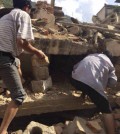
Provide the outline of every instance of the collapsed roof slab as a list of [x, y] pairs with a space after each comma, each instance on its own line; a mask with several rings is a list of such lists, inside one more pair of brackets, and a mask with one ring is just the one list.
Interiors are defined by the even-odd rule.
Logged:
[[[46, 94], [44, 95], [40, 93], [39, 95], [33, 95], [33, 94], [28, 96], [22, 106], [20, 106], [20, 108], [16, 116], [18, 116], [17, 117], [30, 115], [35, 114], [41, 114], [46, 113], [57, 112], [71, 110], [81, 110], [86, 109], [95, 108], [95, 105], [89, 101], [90, 100], [84, 102], [84, 103], [80, 100], [79, 96], [77, 96], [70, 94], [69, 95], [66, 93], [65, 92], [60, 94], [60, 93], [58, 94], [54, 92], [53, 94], [53, 92], [50, 94]], [[7, 104], [5, 104], [1, 99], [0, 102], [0, 109], [1, 107], [0, 113], [0, 117], [2, 118], [4, 114], [5, 109]], [[113, 102], [110, 104], [114, 105], [115, 99], [114, 97], [110, 98], [110, 102]]]
[[34, 34], [35, 38], [35, 45], [34, 43], [35, 47], [36, 47], [42, 50], [47, 54], [62, 55], [79, 55], [87, 53], [87, 51], [92, 47], [86, 43], [82, 41], [77, 42], [73, 41], [66, 36], [65, 35], [61, 36], [60, 35], [55, 37], [54, 35], [54, 37], [48, 36], [50, 37], [46, 36], [42, 36], [37, 33], [37, 34], [38, 35]]

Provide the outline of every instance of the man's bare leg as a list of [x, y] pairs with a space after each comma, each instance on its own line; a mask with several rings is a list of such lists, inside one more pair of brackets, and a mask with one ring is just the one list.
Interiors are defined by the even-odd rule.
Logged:
[[107, 134], [115, 134], [115, 125], [114, 118], [112, 113], [108, 114], [103, 113], [105, 114], [103, 114], [103, 119], [105, 127]]
[[11, 122], [15, 116], [18, 110], [18, 106], [16, 105], [14, 101], [11, 101], [8, 106], [5, 112], [5, 113], [0, 129], [0, 134], [6, 134], [7, 132], [8, 127]]
[[114, 113], [114, 119], [120, 119], [120, 113]]

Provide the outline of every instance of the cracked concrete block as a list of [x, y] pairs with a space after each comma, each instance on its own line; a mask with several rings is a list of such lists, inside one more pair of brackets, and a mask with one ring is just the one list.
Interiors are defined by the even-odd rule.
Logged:
[[110, 52], [111, 52], [112, 56], [120, 56], [120, 41], [119, 40], [111, 39], [106, 39], [105, 42], [106, 49]]
[[47, 80], [45, 80], [33, 81], [35, 80], [31, 81], [31, 84], [33, 92], [44, 92], [48, 89], [52, 87], [52, 80], [50, 76]]
[[32, 68], [33, 76], [35, 80], [46, 80], [49, 76], [49, 71], [48, 67], [39, 67], [33, 66]]
[[46, 55], [45, 59], [40, 59], [35, 55], [33, 55], [31, 59], [32, 65], [33, 66], [37, 67], [48, 66], [49, 64], [49, 60], [47, 56]]
[[40, 134], [45, 134], [49, 133], [52, 134], [56, 134], [54, 127], [55, 126], [47, 126], [43, 124], [41, 124], [37, 122], [31, 121], [29, 125], [28, 125], [23, 133], [24, 134], [35, 134], [39, 133]]
[[68, 27], [68, 31], [72, 34], [75, 35], [79, 35], [80, 31], [81, 30], [79, 26], [73, 26], [69, 28]]
[[[92, 131], [90, 131], [92, 130], [88, 127], [86, 123], [87, 123], [87, 120], [84, 119], [79, 117], [75, 117], [73, 121], [71, 122], [69, 122], [69, 123], [63, 131], [63, 134], [77, 134], [75, 133], [80, 134], [96, 134]], [[103, 128], [102, 127], [99, 133], [100, 134], [105, 134], [105, 132]], [[97, 128], [98, 130], [98, 127]]]
[[96, 120], [91, 120], [93, 121], [87, 121], [87, 124], [86, 124], [92, 131], [92, 132], [96, 133], [100, 133], [102, 130], [101, 126], [99, 124]]
[[33, 16], [33, 18], [38, 19], [42, 18], [40, 19], [46, 19], [46, 23], [45, 28], [51, 28], [49, 27], [54, 28], [55, 24], [55, 16], [53, 14], [49, 13], [44, 9], [41, 8], [40, 10], [36, 10], [36, 12]]

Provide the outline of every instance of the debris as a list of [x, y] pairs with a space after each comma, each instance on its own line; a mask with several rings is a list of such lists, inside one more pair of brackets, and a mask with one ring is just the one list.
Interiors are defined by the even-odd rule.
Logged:
[[102, 129], [98, 122], [94, 120], [92, 121], [87, 121], [87, 126], [95, 133], [99, 133], [103, 130]]

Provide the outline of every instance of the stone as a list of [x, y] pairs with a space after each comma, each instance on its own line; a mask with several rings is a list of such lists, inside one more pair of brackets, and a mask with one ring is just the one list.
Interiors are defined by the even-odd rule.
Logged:
[[12, 132], [11, 134], [23, 134], [23, 131], [21, 130], [17, 130], [19, 131]]
[[[90, 128], [88, 128], [87, 124], [86, 126], [87, 121], [84, 119], [79, 117], [75, 117], [73, 121], [68, 124], [68, 126], [65, 126], [67, 127], [63, 130], [63, 134], [77, 134], [75, 133], [80, 134], [94, 134], [96, 133], [92, 132]], [[105, 132], [103, 128], [102, 128], [101, 132], [98, 134], [105, 134]]]
[[45, 80], [33, 81], [35, 80], [31, 81], [31, 84], [33, 92], [37, 93], [38, 92], [44, 92], [51, 88], [52, 86], [52, 80], [50, 76], [49, 78]]
[[46, 19], [47, 21], [45, 27], [46, 28], [51, 28], [49, 27], [53, 28], [55, 25], [55, 16], [52, 14], [47, 12], [45, 9], [41, 8], [42, 9], [37, 9], [35, 14], [33, 16], [33, 20], [34, 18], [39, 19]]
[[32, 71], [34, 79], [35, 80], [46, 80], [49, 76], [49, 72], [48, 67], [40, 67], [32, 66]]
[[119, 40], [111, 39], [105, 39], [105, 44], [106, 48], [110, 53], [111, 51], [112, 56], [120, 56], [120, 41]]
[[32, 63], [32, 66], [38, 67], [47, 66], [49, 65], [49, 60], [47, 56], [46, 55], [45, 59], [40, 59], [35, 55], [33, 55], [31, 59]]
[[99, 133], [103, 130], [102, 129], [98, 122], [94, 120], [90, 121], [87, 121], [87, 126], [95, 133]]
[[62, 134], [63, 130], [65, 126], [63, 123], [59, 123], [54, 126], [56, 133], [57, 134]]
[[108, 29], [114, 30], [115, 28], [115, 27], [111, 25], [107, 25]]
[[41, 124], [37, 122], [31, 121], [29, 125], [28, 125], [23, 133], [24, 134], [45, 134], [49, 133], [52, 134], [56, 134], [54, 127], [55, 126], [48, 126]]
[[82, 125], [81, 124], [83, 121], [84, 120], [85, 123], [85, 120], [83, 119], [81, 118], [80, 117], [78, 122], [78, 117], [75, 117], [72, 123], [71, 121], [65, 129], [64, 128], [63, 134], [76, 134], [74, 133], [82, 134], [86, 134], [86, 133]]
[[68, 32], [69, 32], [74, 35], [79, 35], [80, 31], [80, 27], [78, 26], [71, 26], [73, 27], [68, 28]]
[[57, 35], [58, 31], [58, 30], [52, 28], [48, 28], [49, 33], [54, 34], [56, 33]]

